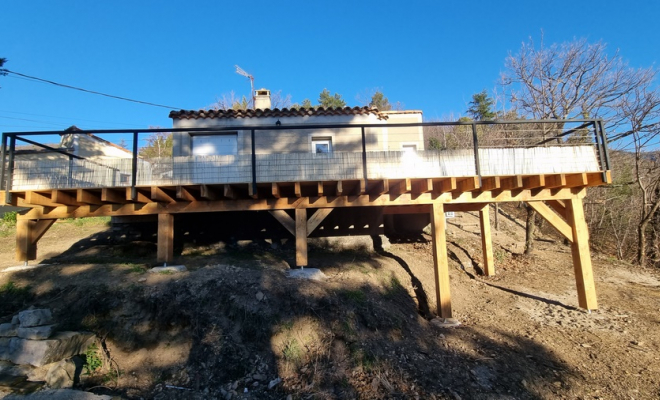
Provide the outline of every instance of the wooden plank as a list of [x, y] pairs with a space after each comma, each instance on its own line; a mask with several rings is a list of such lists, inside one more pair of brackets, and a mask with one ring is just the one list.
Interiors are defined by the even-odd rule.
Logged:
[[153, 201], [158, 202], [172, 203], [176, 203], [176, 199], [173, 197], [163, 189], [160, 187], [156, 186], [152, 186], [151, 189], [151, 194], [150, 196]]
[[400, 195], [398, 194], [408, 193], [412, 191], [412, 186], [411, 179], [406, 178], [401, 180], [395, 181], [390, 180], [389, 185], [389, 192], [393, 194]]
[[231, 185], [227, 184], [223, 185], [223, 196], [226, 198], [232, 199], [236, 199], [238, 196], [238, 195]]
[[466, 212], [479, 211], [483, 208], [484, 204], [480, 203], [464, 203], [460, 204], [446, 203], [445, 206], [445, 211], [462, 212]]
[[559, 174], [557, 175], [546, 175], [545, 178], [545, 187], [548, 188], [561, 188], [566, 187], [566, 175], [564, 174]]
[[561, 200], [547, 200], [547, 204], [558, 214], [563, 218], [568, 221], [568, 216], [565, 203]]
[[362, 195], [367, 193], [367, 182], [363, 179], [361, 179], [356, 186], [356, 195]]
[[25, 262], [37, 259], [37, 243], [54, 223], [57, 220], [53, 219], [31, 220], [24, 219], [24, 220], [17, 221], [16, 232], [16, 260]]
[[51, 198], [52, 202], [56, 204], [69, 205], [77, 206], [82, 204], [76, 200], [77, 195], [71, 194], [62, 190], [53, 190], [51, 193]]
[[184, 201], [193, 202], [197, 201], [197, 199], [191, 190], [190, 190], [184, 186], [177, 186], [176, 189], [176, 198]]
[[452, 314], [448, 262], [446, 246], [446, 228], [445, 223], [444, 208], [442, 203], [436, 202], [432, 204], [430, 214], [431, 218], [432, 238], [432, 244], [434, 265], [435, 287], [437, 303], [437, 312], [441, 318], [451, 318]]
[[274, 181], [271, 185], [271, 193], [273, 197], [277, 198], [281, 198], [281, 189], [279, 184], [275, 182]]
[[114, 189], [108, 188], [102, 188], [101, 193], [101, 201], [105, 203], [109, 203], [124, 204], [128, 202], [126, 198], [126, 191], [124, 190], [122, 191]]
[[483, 263], [483, 271], [485, 276], [495, 276], [495, 268], [493, 254], [490, 219], [489, 211], [490, 205], [486, 204], [479, 210], [482, 247]]
[[492, 176], [494, 177], [486, 177], [482, 178], [482, 182], [481, 189], [483, 191], [496, 190], [500, 188], [500, 177], [496, 176]]
[[501, 178], [500, 181], [500, 188], [503, 190], [514, 190], [522, 188], [524, 184], [523, 182], [523, 178], [520, 176], [509, 176], [511, 177]]
[[588, 186], [589, 180], [588, 182], [587, 174], [585, 173], [577, 173], [575, 174], [567, 174], [566, 177], [566, 183], [565, 187], [581, 187]]
[[418, 180], [414, 180], [412, 184], [412, 192], [418, 194], [432, 192], [433, 190], [433, 180], [431, 179], [420, 179]]
[[258, 191], [257, 186], [251, 183], [249, 183], [247, 184], [248, 190], [248, 196], [254, 199], [257, 199], [258, 197]]
[[573, 198], [567, 201], [567, 209], [573, 236], [572, 249], [574, 269], [578, 294], [578, 299], [580, 307], [589, 310], [594, 310], [598, 308], [596, 293], [591, 262], [589, 245], [588, 228], [585, 220], [582, 199], [577, 198]]
[[573, 242], [573, 237], [572, 230], [568, 223], [562, 219], [548, 206], [542, 202], [527, 202], [527, 204], [535, 210], [540, 215], [547, 221], [561, 234], [570, 241]]
[[479, 189], [479, 178], [476, 176], [470, 177], [457, 179], [457, 185], [456, 192], [469, 192], [474, 190]]
[[332, 212], [333, 208], [321, 208], [316, 210], [316, 212], [308, 219], [307, 224], [307, 235], [309, 236], [327, 216]]
[[[201, 185], [200, 188], [200, 197], [207, 200], [217, 200], [221, 197], [214, 188], [209, 186], [210, 185]], [[226, 187], [229, 185], [225, 185], [224, 190], [226, 193]], [[227, 197], [229, 196], [224, 196]]]
[[294, 185], [294, 193], [295, 197], [299, 198], [302, 197], [302, 191], [300, 182], [295, 182]]
[[166, 264], [173, 262], [173, 251], [174, 229], [174, 216], [171, 214], [164, 213], [166, 214], [159, 214], [158, 217], [157, 249], [157, 262]]
[[[455, 177], [450, 177], [452, 178], [443, 179], [440, 183], [439, 189], [440, 193], [445, 193], [453, 191], [457, 189], [457, 181]], [[436, 187], [435, 183], [434, 185], [434, 189]]]
[[25, 200], [24, 198], [25, 203], [32, 205], [39, 205], [43, 206], [56, 207], [61, 204], [54, 203], [51, 198], [51, 194], [47, 195], [32, 191], [27, 191], [25, 194]]
[[317, 195], [320, 197], [324, 195], [324, 187], [323, 182], [317, 182]]
[[593, 187], [594, 186], [600, 186], [606, 184], [610, 184], [612, 183], [611, 176], [611, 171], [606, 171], [606, 177], [604, 181], [602, 172], [591, 173], [587, 173], [587, 182], [588, 180], [587, 186]]
[[103, 204], [99, 194], [83, 189], [77, 189], [77, 202], [87, 204], [99, 205]]
[[303, 208], [297, 208], [295, 211], [295, 226], [296, 248], [296, 266], [303, 267], [308, 265], [307, 233], [307, 210]]
[[336, 192], [336, 196], [344, 196], [343, 185], [342, 181], [337, 181]]
[[127, 200], [131, 200], [137, 203], [147, 204], [149, 203], [153, 203], [150, 197], [143, 193], [141, 189], [137, 189], [136, 192], [136, 196], [135, 200], [132, 200], [131, 195], [131, 188], [127, 186], [126, 191], [126, 198]]
[[523, 187], [526, 189], [533, 189], [546, 186], [545, 185], [545, 176], [543, 175], [535, 175], [531, 176], [528, 176], [523, 178]]
[[296, 235], [295, 226], [295, 222], [293, 218], [287, 213], [283, 210], [272, 210], [268, 212], [278, 221], [279, 221], [282, 226], [294, 236]]

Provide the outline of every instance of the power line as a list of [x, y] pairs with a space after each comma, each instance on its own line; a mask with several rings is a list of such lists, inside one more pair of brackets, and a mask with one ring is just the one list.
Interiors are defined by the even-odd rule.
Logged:
[[181, 107], [175, 107], [153, 103], [117, 96], [95, 91], [90, 90], [69, 85], [63, 84], [48, 80], [28, 75], [23, 74], [5, 69], [0, 69], [0, 72], [3, 72], [38, 81], [51, 84], [57, 86], [76, 90], [84, 92], [117, 99], [141, 104], [164, 108], [173, 110], [180, 109], [184, 109]]
[[[80, 121], [91, 122], [110, 125], [114, 126], [117, 125], [135, 126], [140, 124], [134, 123], [131, 124], [122, 122], [114, 122], [95, 120], [84, 119], [76, 117], [56, 116], [40, 114], [32, 113], [19, 112], [15, 111], [4, 110], [0, 109], [0, 113], [7, 113], [25, 115], [44, 117], [50, 118], [63, 119], [71, 121], [71, 120]], [[45, 121], [38, 121], [41, 122], [47, 122]]]

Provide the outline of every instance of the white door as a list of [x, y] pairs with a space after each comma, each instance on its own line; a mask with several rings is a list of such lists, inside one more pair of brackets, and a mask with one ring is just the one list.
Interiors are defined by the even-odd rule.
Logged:
[[192, 152], [193, 156], [225, 155], [237, 155], [237, 133], [232, 134], [192, 136]]

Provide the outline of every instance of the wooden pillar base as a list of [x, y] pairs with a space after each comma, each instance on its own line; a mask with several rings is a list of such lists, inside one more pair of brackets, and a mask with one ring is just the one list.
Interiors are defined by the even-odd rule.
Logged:
[[158, 217], [157, 252], [157, 263], [171, 263], [173, 259], [174, 224], [174, 218], [172, 214], [159, 214]]
[[582, 201], [580, 198], [573, 198], [566, 202], [566, 208], [569, 225], [571, 224], [573, 240], [571, 244], [575, 276], [578, 295], [579, 306], [587, 310], [594, 310], [598, 308], [589, 247], [589, 237], [588, 228], [585, 219]]
[[495, 268], [494, 264], [491, 231], [489, 211], [489, 204], [486, 204], [483, 208], [479, 210], [482, 246], [483, 258], [483, 272], [485, 276], [491, 276], [495, 275]]
[[40, 239], [56, 221], [55, 219], [49, 220], [38, 220], [21, 219], [17, 220], [16, 243], [16, 260], [25, 262], [37, 259], [37, 243]]
[[446, 226], [444, 212], [444, 205], [441, 203], [433, 203], [430, 214], [431, 218], [432, 236], [432, 242], [435, 276], [435, 284], [437, 303], [437, 312], [441, 318], [452, 318], [452, 313], [448, 266], [448, 262], [446, 244]]
[[307, 210], [303, 208], [304, 209], [295, 209], [295, 222], [296, 256], [296, 266], [300, 267], [304, 267], [308, 265], [308, 257], [307, 238], [308, 234], [307, 223]]

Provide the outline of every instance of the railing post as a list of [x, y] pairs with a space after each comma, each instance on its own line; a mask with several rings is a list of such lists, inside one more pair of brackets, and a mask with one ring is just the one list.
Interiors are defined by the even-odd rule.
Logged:
[[256, 150], [255, 135], [255, 131], [253, 128], [251, 131], [251, 157], [252, 179], [252, 193], [257, 193], [257, 185], [256, 162]]
[[479, 150], [477, 128], [476, 123], [472, 123], [473, 143], [475, 163], [475, 171], [478, 176], [480, 186], [482, 185], [481, 174], [479, 155]]
[[6, 158], [6, 154], [7, 150], [6, 137], [7, 137], [6, 133], [2, 133], [2, 141], [0, 151], [1, 151], [1, 155], [0, 178], [0, 190], [5, 187], [5, 180]]
[[606, 168], [604, 157], [604, 147], [601, 142], [601, 136], [599, 130], [599, 126], [598, 121], [594, 120], [592, 125], [594, 130], [594, 139], [596, 144], [598, 155], [600, 165], [602, 172], [603, 181], [605, 182], [607, 181]]
[[11, 192], [13, 180], [14, 166], [14, 161], [16, 137], [12, 134], [10, 137], [9, 151], [8, 168], [7, 178], [5, 184], [5, 204], [12, 204], [12, 196]]
[[72, 186], [72, 177], [73, 161], [73, 157], [71, 156], [68, 157], [69, 161], [69, 166], [67, 180], [67, 188], [71, 188]]
[[363, 126], [362, 125], [361, 130], [362, 150], [363, 178], [365, 181], [365, 186], [368, 187], [367, 163], [366, 144], [366, 138], [365, 127]]
[[604, 128], [602, 119], [598, 119], [597, 122], [599, 129], [604, 156], [605, 160], [605, 164], [606, 170], [611, 170], [611, 168], [608, 148], [607, 144], [607, 140]]
[[132, 165], [131, 188], [131, 200], [135, 201], [137, 198], [137, 190], [136, 186], [137, 182], [137, 167], [138, 145], [138, 132], [133, 132], [133, 142], [132, 161]]

